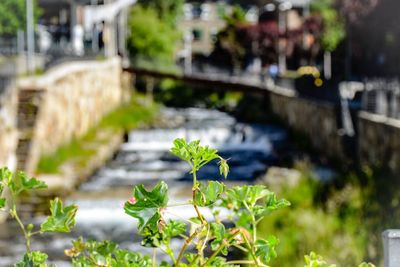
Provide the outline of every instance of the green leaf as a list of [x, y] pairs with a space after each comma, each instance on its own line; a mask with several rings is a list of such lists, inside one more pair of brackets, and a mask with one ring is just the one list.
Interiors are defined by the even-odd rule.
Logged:
[[83, 238], [81, 237], [80, 237], [76, 240], [74, 240], [72, 241], [73, 247], [69, 249], [66, 249], [64, 252], [65, 255], [72, 258], [79, 256], [85, 249], [86, 248], [86, 244], [83, 242]]
[[235, 209], [239, 209], [247, 205], [249, 207], [254, 207], [256, 203], [258, 200], [263, 198], [269, 194], [270, 194], [270, 192], [265, 186], [261, 185], [256, 185], [248, 186], [250, 185], [246, 185], [244, 186], [237, 186], [232, 188], [227, 191], [227, 195], [229, 200], [234, 206]]
[[22, 190], [42, 189], [48, 188], [47, 187], [46, 183], [35, 178], [30, 178], [23, 172], [18, 172], [16, 176], [20, 179], [22, 187]]
[[158, 231], [158, 224], [161, 218], [160, 210], [166, 207], [168, 202], [168, 187], [165, 182], [161, 181], [150, 192], [145, 189], [143, 185], [139, 185], [134, 187], [133, 192], [133, 201], [127, 201], [124, 207], [125, 213], [139, 220], [139, 232], [143, 231], [145, 227], [149, 227], [151, 231], [156, 232]]
[[84, 243], [81, 237], [79, 239], [73, 242], [74, 247], [66, 251], [67, 256], [72, 257], [72, 265], [78, 267], [101, 266], [126, 267], [151, 267], [151, 261], [149, 257], [145, 256], [145, 257], [138, 253], [118, 248], [118, 245], [112, 242], [108, 241], [100, 241], [100, 242], [91, 240]]
[[[224, 240], [226, 233], [224, 225], [221, 223], [212, 223], [211, 226], [211, 232], [215, 239], [211, 242], [211, 249], [214, 250], [214, 251], [218, 249]], [[225, 248], [220, 252], [224, 255], [227, 255], [228, 251], [227, 247], [223, 247]]]
[[50, 201], [50, 208], [51, 214], [46, 221], [41, 224], [41, 232], [70, 232], [72, 227], [74, 227], [75, 223], [75, 217], [78, 207], [75, 205], [69, 205], [64, 208], [62, 201], [58, 198], [53, 199], [55, 200]]
[[290, 206], [290, 202], [285, 199], [280, 199], [279, 201], [276, 197], [275, 193], [271, 192], [271, 193], [267, 195], [264, 206], [257, 205], [254, 211], [255, 215], [258, 216], [264, 216], [276, 210], [284, 208]]
[[185, 253], [185, 255], [184, 256], [189, 263], [193, 263], [193, 266], [200, 266], [200, 258], [198, 254], [190, 253]]
[[2, 167], [4, 168], [0, 168], [0, 182], [3, 182], [4, 184], [8, 184], [9, 180], [10, 182], [12, 178], [12, 172], [6, 167]]
[[19, 171], [13, 179], [12, 175], [10, 175], [8, 181], [8, 185], [12, 193], [17, 194], [19, 194], [24, 191], [36, 189], [43, 189], [47, 188], [47, 186], [44, 182], [39, 180], [35, 178], [29, 178], [24, 172], [20, 171]]
[[167, 239], [172, 239], [170, 238], [175, 237], [180, 235], [186, 232], [186, 224], [182, 222], [174, 220], [169, 220], [163, 232], [165, 235]]
[[[219, 158], [221, 159], [220, 163], [222, 167], [222, 173], [226, 175], [228, 170], [227, 166], [226, 161], [220, 158], [220, 157], [217, 153], [218, 151], [208, 146], [200, 146], [200, 141], [196, 140], [188, 143], [183, 138], [178, 138], [173, 141], [174, 147], [172, 147], [170, 151], [175, 155], [181, 159], [189, 163], [190, 166], [196, 171], [213, 160]], [[225, 161], [224, 164], [222, 161]]]
[[0, 198], [0, 209], [4, 208], [6, 205], [6, 199], [4, 198]]
[[23, 259], [19, 262], [14, 265], [16, 267], [46, 267], [46, 261], [48, 257], [48, 255], [38, 251], [32, 251], [32, 252], [24, 254]]
[[220, 174], [224, 176], [226, 179], [229, 172], [229, 165], [227, 164], [227, 160], [221, 158], [219, 164], [219, 168]]
[[330, 265], [324, 260], [322, 256], [319, 255], [314, 252], [309, 253], [311, 254], [305, 256], [304, 259], [305, 259], [305, 263], [304, 267], [336, 267], [336, 265], [332, 264]]
[[225, 186], [224, 184], [216, 181], [209, 181], [206, 187], [204, 184], [200, 184], [200, 188], [196, 191], [195, 199], [194, 201], [196, 205], [201, 206], [209, 206], [215, 203], [220, 197], [223, 192], [224, 192]]
[[261, 261], [265, 264], [266, 264], [272, 259], [276, 258], [277, 256], [275, 249], [275, 247], [279, 242], [279, 240], [274, 236], [269, 236], [266, 240], [260, 239], [256, 241], [254, 245], [256, 250], [255, 252], [256, 256], [260, 258]]
[[360, 264], [359, 267], [375, 267], [375, 265], [371, 263], [368, 263], [364, 262]]

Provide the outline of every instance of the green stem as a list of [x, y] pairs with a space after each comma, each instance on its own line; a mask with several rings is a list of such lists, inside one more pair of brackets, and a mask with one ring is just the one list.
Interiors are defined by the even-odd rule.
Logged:
[[[194, 205], [193, 203], [193, 206], [196, 212], [198, 217], [200, 220], [202, 224], [202, 225], [206, 225], [207, 223], [204, 219], [200, 212], [200, 211], [195, 203]], [[195, 191], [193, 191], [193, 195], [195, 196]]]
[[192, 241], [200, 232], [200, 230], [198, 230], [201, 229], [200, 227], [196, 229], [190, 237], [186, 239], [182, 248], [179, 254], [176, 262], [174, 266], [177, 267], [178, 267], [185, 251], [187, 247]]
[[195, 168], [193, 166], [192, 170], [193, 178], [193, 190], [197, 188], [197, 177]]
[[257, 239], [257, 223], [255, 217], [253, 213], [249, 207], [246, 202], [243, 202], [243, 203], [245, 207], [249, 212], [251, 216], [251, 223], [253, 231], [253, 241], [254, 243]]
[[199, 254], [197, 254], [190, 264], [187, 266], [189, 267], [193, 266], [194, 262], [195, 263], [199, 256]]
[[244, 233], [242, 233], [242, 236], [245, 241], [245, 242], [248, 247], [250, 254], [252, 257], [256, 266], [259, 266], [259, 264], [256, 256], [253, 250], [253, 248], [250, 243], [248, 239]]
[[167, 208], [170, 207], [186, 206], [193, 204], [189, 202], [184, 202], [186, 203], [181, 203], [171, 204], [167, 205]]
[[193, 206], [196, 212], [198, 217], [200, 220], [202, 224], [202, 225], [206, 225], [207, 223], [204, 219], [200, 212], [200, 211], [195, 203], [196, 192], [198, 187], [197, 184], [197, 180], [196, 171], [194, 167], [192, 169], [193, 179], [192, 196], [193, 202]]
[[152, 264], [153, 267], [156, 267], [156, 252], [157, 252], [156, 248], [153, 248], [153, 251]]
[[249, 251], [249, 250], [237, 244], [233, 244], [233, 246], [246, 253], [250, 252]]
[[176, 261], [173, 251], [169, 244], [169, 242], [165, 244], [166, 248], [167, 249], [163, 249], [161, 246], [160, 249], [170, 257], [173, 263], [177, 262]]
[[181, 220], [186, 222], [192, 224], [199, 226], [201, 225], [201, 224], [194, 222], [183, 217], [179, 215], [174, 213], [167, 210], [167, 211], [164, 212], [167, 214], [169, 214], [178, 218]]
[[17, 222], [24, 236], [26, 245], [26, 250], [29, 254], [31, 252], [30, 241], [31, 234], [30, 233], [26, 231], [25, 227], [20, 218], [17, 211], [16, 206], [16, 197], [13, 193], [11, 194], [12, 200], [12, 209], [10, 210], [10, 214]]
[[225, 247], [229, 245], [234, 238], [240, 233], [241, 233], [241, 230], [239, 229], [231, 235], [227, 241], [222, 243], [218, 248], [211, 256], [202, 266], [207, 266], [207, 264], [215, 258]]

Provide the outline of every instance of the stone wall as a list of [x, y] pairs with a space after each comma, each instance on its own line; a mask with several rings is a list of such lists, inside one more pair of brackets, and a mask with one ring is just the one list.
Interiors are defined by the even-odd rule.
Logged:
[[396, 174], [400, 169], [400, 120], [384, 117], [386, 116], [369, 113], [364, 111], [359, 113], [358, 120], [359, 134], [358, 143], [359, 151], [358, 149], [360, 163], [365, 165], [383, 167], [388, 167]]
[[0, 80], [0, 167], [6, 166], [13, 170], [16, 168], [16, 156], [15, 152], [17, 144], [17, 127], [16, 123], [17, 103], [17, 92], [14, 87], [14, 83], [12, 79], [5, 77], [1, 77]]
[[92, 127], [107, 113], [121, 104], [125, 95], [121, 80], [122, 74], [121, 61], [116, 58], [103, 61], [70, 62], [60, 65], [50, 70], [40, 77], [27, 78], [18, 82], [19, 94], [18, 116], [19, 136], [17, 152], [18, 158], [18, 168], [23, 169], [29, 173], [33, 173], [40, 157], [44, 155], [53, 153], [60, 146], [84, 134]]
[[313, 148], [321, 152], [328, 157], [336, 159], [345, 159], [345, 153], [343, 148], [342, 139], [339, 133], [339, 126], [337, 122], [337, 115], [336, 108], [333, 104], [302, 98], [296, 95], [294, 91], [278, 87], [271, 91], [270, 96], [270, 106], [271, 112], [277, 116], [293, 130], [306, 135], [309, 139]]

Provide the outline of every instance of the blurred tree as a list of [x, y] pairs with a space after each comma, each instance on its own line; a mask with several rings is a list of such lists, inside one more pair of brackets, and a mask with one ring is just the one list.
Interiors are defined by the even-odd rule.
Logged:
[[339, 9], [342, 14], [347, 20], [347, 22], [352, 23], [356, 23], [358, 22], [364, 17], [374, 10], [380, 1], [381, 0], [336, 0], [336, 3]]
[[369, 7], [367, 11], [363, 8], [364, 12], [369, 11], [369, 13], [362, 16], [358, 16], [356, 21], [351, 24], [353, 33], [352, 44], [353, 51], [352, 66], [352, 70], [355, 76], [362, 77], [368, 76], [371, 77], [400, 77], [400, 70], [398, 66], [400, 61], [400, 55], [399, 51], [400, 41], [399, 13], [400, 7], [400, 1], [396, 0], [379, 0], [375, 8]]
[[234, 5], [232, 11], [230, 14], [225, 14], [224, 19], [227, 25], [227, 27], [225, 28], [233, 27], [239, 24], [247, 22], [246, 21], [245, 15], [246, 17], [245, 11], [238, 5]]
[[167, 24], [161, 19], [153, 8], [145, 8], [140, 5], [136, 5], [131, 11], [128, 24], [129, 24], [130, 34], [127, 41], [128, 48], [132, 57], [139, 57], [154, 60], [172, 60], [175, 49], [175, 45], [179, 37], [179, 33], [171, 26]]
[[230, 13], [225, 15], [224, 19], [227, 25], [218, 33], [217, 38], [215, 45], [215, 51], [214, 55], [222, 52], [224, 54], [229, 58], [228, 62], [233, 68], [234, 72], [241, 68], [240, 67], [242, 61], [245, 54], [245, 51], [237, 35], [237, 26], [241, 24], [245, 23], [245, 13], [239, 5], [235, 5]]
[[139, 0], [138, 3], [144, 7], [147, 8], [151, 8], [155, 10], [161, 20], [172, 25], [176, 25], [178, 21], [178, 19], [181, 14], [183, 10], [183, 5], [185, 1], [186, 0]]
[[319, 17], [322, 19], [323, 29], [320, 37], [322, 46], [324, 50], [331, 52], [335, 50], [339, 44], [345, 37], [346, 34], [344, 20], [340, 15], [338, 11], [335, 7], [335, 0], [314, 0], [311, 5], [311, 9], [314, 15]]
[[248, 6], [252, 5], [257, 6], [260, 8], [261, 8], [265, 5], [269, 3], [274, 2], [273, 0], [233, 0], [231, 1], [233, 4], [237, 4], [243, 6]]
[[[15, 35], [18, 30], [24, 30], [26, 26], [26, 0], [0, 0], [0, 35]], [[34, 14], [34, 21], [37, 21], [37, 19], [40, 15], [41, 12], [37, 4], [37, 0], [33, 0]]]

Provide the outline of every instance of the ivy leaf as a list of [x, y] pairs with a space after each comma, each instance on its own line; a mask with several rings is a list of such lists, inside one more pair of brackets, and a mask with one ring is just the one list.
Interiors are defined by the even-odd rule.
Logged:
[[224, 192], [225, 186], [224, 184], [216, 181], [209, 181], [207, 185], [201, 184], [199, 190], [196, 191], [195, 200], [194, 198], [194, 203], [199, 206], [209, 206], [213, 204], [219, 199], [221, 194]]
[[125, 203], [124, 207], [125, 213], [139, 220], [139, 232], [143, 231], [145, 227], [149, 227], [152, 232], [158, 232], [158, 223], [161, 218], [160, 209], [166, 207], [168, 202], [168, 194], [167, 196], [168, 187], [165, 182], [161, 181], [150, 192], [145, 189], [143, 185], [139, 185], [134, 187], [133, 192], [133, 198]]
[[275, 249], [275, 247], [279, 242], [279, 240], [274, 236], [269, 236], [266, 240], [260, 239], [255, 242], [255, 246], [256, 252], [255, 250], [255, 255], [260, 258], [261, 261], [265, 264], [266, 264], [272, 259], [276, 258], [277, 256]]
[[48, 255], [38, 251], [33, 251], [28, 253], [27, 253], [23, 256], [22, 260], [14, 265], [16, 267], [46, 267], [46, 261], [48, 257]]
[[41, 224], [41, 232], [59, 232], [63, 233], [70, 232], [72, 227], [74, 227], [75, 223], [75, 217], [78, 207], [75, 205], [69, 205], [64, 208], [62, 201], [58, 198], [53, 199], [55, 200], [50, 201], [50, 208], [51, 214], [46, 221]]

